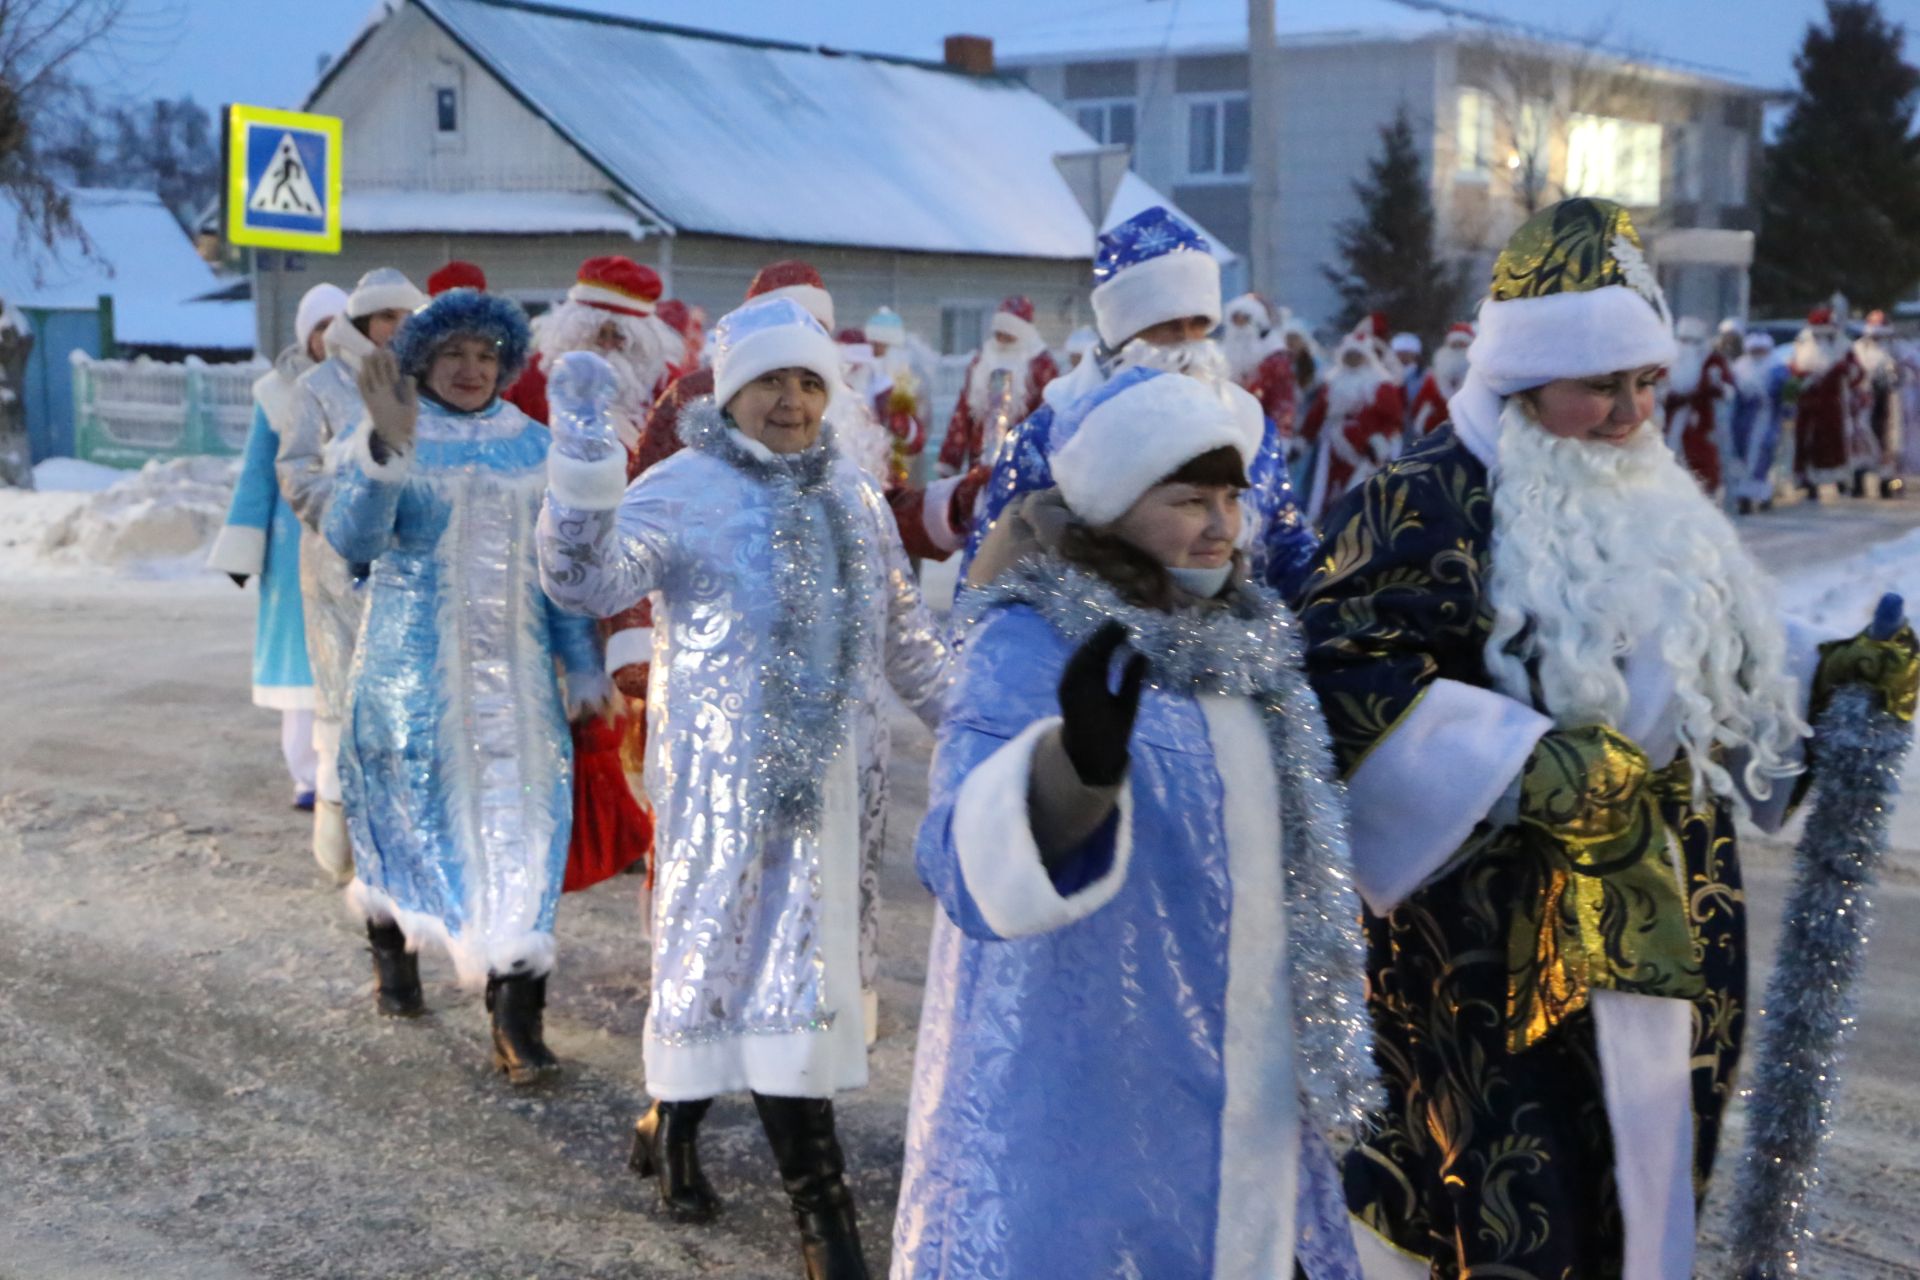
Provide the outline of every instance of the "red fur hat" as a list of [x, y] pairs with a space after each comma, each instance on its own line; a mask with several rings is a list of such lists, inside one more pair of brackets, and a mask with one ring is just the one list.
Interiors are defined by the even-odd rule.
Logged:
[[429, 296], [435, 297], [453, 288], [471, 288], [484, 293], [487, 288], [487, 279], [482, 269], [473, 263], [461, 260], [452, 260], [427, 278], [427, 288]]

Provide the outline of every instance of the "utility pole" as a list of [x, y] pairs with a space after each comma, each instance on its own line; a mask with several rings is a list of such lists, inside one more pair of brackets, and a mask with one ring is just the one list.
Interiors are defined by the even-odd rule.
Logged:
[[1247, 0], [1250, 141], [1250, 286], [1278, 306], [1279, 202], [1279, 92], [1278, 53], [1275, 31], [1275, 0]]

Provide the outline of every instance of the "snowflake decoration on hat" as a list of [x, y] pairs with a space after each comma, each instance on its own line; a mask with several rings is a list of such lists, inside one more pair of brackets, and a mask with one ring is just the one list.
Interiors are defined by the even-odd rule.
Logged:
[[1100, 235], [1093, 270], [1095, 283], [1104, 283], [1125, 269], [1172, 252], [1187, 251], [1210, 252], [1210, 245], [1195, 229], [1162, 206], [1154, 206]]

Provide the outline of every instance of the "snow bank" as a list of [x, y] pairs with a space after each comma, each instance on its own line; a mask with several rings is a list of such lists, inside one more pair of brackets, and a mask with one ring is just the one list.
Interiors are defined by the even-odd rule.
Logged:
[[1891, 590], [1904, 596], [1910, 616], [1920, 617], [1920, 528], [1835, 563], [1827, 563], [1783, 580], [1779, 589], [1784, 610], [1814, 626], [1819, 631], [1835, 635], [1853, 635], [1868, 623], [1881, 595]]
[[[100, 571], [147, 577], [182, 577], [203, 573], [205, 553], [226, 517], [239, 460], [206, 456], [148, 462], [138, 473], [115, 472], [116, 482], [92, 491], [0, 492], [0, 570], [23, 575]], [[102, 479], [86, 463], [69, 463], [54, 470], [54, 477], [78, 483]]]
[[89, 493], [101, 491], [127, 479], [130, 474], [125, 470], [73, 458], [60, 457], [45, 459], [33, 468], [35, 487], [42, 492], [59, 491]]

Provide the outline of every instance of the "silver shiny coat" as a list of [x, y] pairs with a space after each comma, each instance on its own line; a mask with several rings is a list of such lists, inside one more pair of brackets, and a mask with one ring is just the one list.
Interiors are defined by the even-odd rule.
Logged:
[[[709, 398], [695, 405], [681, 422], [687, 449], [641, 476], [612, 510], [570, 504], [559, 461], [539, 529], [543, 583], [562, 606], [604, 618], [652, 596], [654, 617], [647, 783], [657, 807], [652, 1003], [647, 1034], [657, 1044], [680, 1046], [817, 1029], [841, 1012], [825, 1006], [817, 831], [799, 798], [853, 742], [860, 705], [888, 682], [928, 725], [937, 724], [951, 679], [945, 636], [925, 607], [879, 488], [830, 445], [782, 460], [730, 431]], [[767, 753], [774, 741], [796, 749]]]

